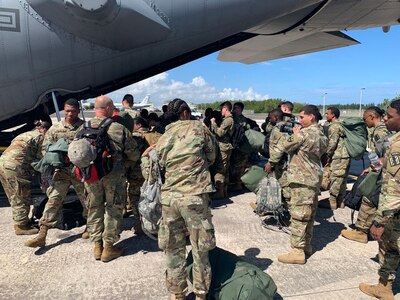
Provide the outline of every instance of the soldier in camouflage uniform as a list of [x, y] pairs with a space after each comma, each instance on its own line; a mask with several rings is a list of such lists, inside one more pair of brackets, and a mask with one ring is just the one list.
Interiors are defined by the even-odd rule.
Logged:
[[[40, 226], [40, 230], [38, 236], [25, 242], [25, 245], [29, 247], [45, 247], [46, 239], [48, 229], [55, 227], [57, 223], [62, 207], [64, 201], [67, 195], [70, 186], [73, 185], [74, 188], [84, 210], [82, 215], [86, 218], [87, 210], [87, 204], [85, 199], [83, 183], [79, 181], [74, 172], [73, 165], [69, 163], [67, 167], [56, 169], [49, 187], [47, 190], [48, 201], [46, 204], [42, 217], [39, 222]], [[65, 138], [68, 143], [72, 142], [77, 131], [83, 125], [83, 121], [79, 117], [79, 102], [75, 99], [70, 99], [65, 102], [64, 109], [65, 119], [54, 125], [47, 132], [43, 145], [43, 150], [48, 145], [56, 143], [60, 139]], [[84, 233], [82, 237], [86, 238], [86, 233]]]
[[[122, 221], [122, 212], [125, 202], [125, 165], [126, 160], [135, 162], [139, 159], [140, 155], [137, 143], [132, 137], [130, 132], [120, 124], [114, 122], [110, 124], [107, 132], [113, 152], [113, 167], [111, 172], [95, 182], [85, 182], [85, 187], [89, 206], [88, 219], [88, 226], [90, 233], [90, 239], [95, 243], [94, 250], [94, 256], [96, 260], [107, 262], [122, 255], [123, 249], [113, 245], [119, 240]], [[111, 118], [113, 114], [113, 102], [108, 96], [98, 96], [95, 101], [95, 116], [91, 121], [91, 126], [96, 128], [106, 118]]]
[[283, 148], [290, 156], [287, 178], [290, 184], [291, 196], [290, 212], [291, 214], [291, 223], [290, 225], [291, 235], [290, 239], [292, 251], [289, 253], [278, 257], [279, 262], [294, 264], [304, 264], [306, 257], [312, 254], [311, 240], [313, 233], [313, 225], [317, 206], [320, 183], [322, 179], [322, 172], [320, 158], [327, 148], [327, 139], [318, 125], [318, 121], [322, 119], [317, 107], [313, 105], [307, 105], [300, 110], [299, 119], [302, 127], [296, 126], [293, 130], [294, 134], [289, 137], [283, 144]]
[[350, 157], [344, 142], [345, 133], [340, 121], [338, 120], [340, 116], [340, 111], [335, 107], [329, 107], [325, 114], [329, 125], [328, 134], [328, 138], [329, 142], [326, 154], [327, 160], [327, 164], [324, 168], [329, 168], [330, 185], [329, 190], [330, 195], [329, 200], [329, 208], [334, 209], [340, 207], [344, 208], [343, 200], [346, 189], [346, 180], [350, 165]]
[[280, 128], [285, 124], [283, 112], [279, 109], [275, 109], [269, 113], [270, 123], [274, 126], [271, 132], [269, 144], [269, 154], [270, 156], [268, 161], [264, 168], [267, 173], [271, 173], [273, 170], [276, 180], [277, 178], [282, 189], [282, 195], [284, 199], [285, 204], [287, 205], [290, 198], [290, 193], [289, 184], [287, 180], [287, 171], [288, 155], [284, 151], [283, 145], [289, 135], [285, 132], [282, 132]]
[[50, 127], [50, 123], [37, 121], [35, 130], [23, 133], [14, 138], [9, 146], [3, 153], [0, 158], [0, 180], [11, 206], [14, 223], [14, 227], [16, 235], [28, 235], [38, 233], [38, 229], [31, 225], [28, 217], [30, 209], [31, 199], [31, 180], [33, 173], [33, 169], [31, 163], [40, 159], [42, 146], [45, 134]]
[[[214, 191], [209, 170], [209, 166], [214, 163], [216, 152], [216, 141], [208, 129], [199, 120], [190, 120], [190, 109], [186, 102], [180, 99], [174, 99], [168, 106], [167, 118], [172, 122], [166, 128], [166, 132], [159, 140], [156, 146], [160, 168], [165, 174], [165, 181], [162, 186], [161, 194], [162, 216], [158, 239], [160, 248], [165, 251], [167, 261], [166, 284], [172, 299], [185, 299], [185, 293], [187, 289], [186, 259], [186, 231], [188, 231], [194, 260], [193, 267], [193, 290], [196, 296], [196, 300], [204, 300], [209, 289], [211, 280], [211, 269], [207, 252], [215, 247], [215, 239], [209, 204], [210, 199], [208, 193]], [[142, 156], [143, 169], [150, 164], [147, 154], [153, 147], [149, 147]]]
[[231, 138], [233, 134], [234, 130], [234, 121], [231, 113], [232, 107], [231, 102], [227, 101], [222, 103], [220, 107], [223, 120], [220, 126], [217, 125], [215, 118], [211, 118], [211, 125], [212, 131], [215, 135], [219, 143], [219, 148], [222, 162], [221, 167], [216, 170], [215, 180], [215, 184], [217, 191], [217, 193], [213, 195], [212, 199], [218, 199], [223, 198], [227, 196], [227, 188], [229, 181], [229, 167], [230, 159], [233, 147], [231, 143]]
[[125, 126], [131, 132], [133, 131], [134, 121], [132, 120], [138, 116], [139, 116], [138, 112], [133, 109], [132, 109], [134, 102], [134, 97], [130, 94], [126, 94], [123, 99], [122, 101], [122, 105], [123, 109], [119, 114], [117, 120], [117, 122]]
[[392, 287], [400, 262], [400, 164], [400, 100], [395, 100], [390, 105], [384, 118], [388, 131], [396, 131], [396, 134], [389, 138], [390, 144], [389, 148], [386, 152], [383, 161], [383, 176], [382, 187], [379, 201], [379, 205], [370, 230], [372, 237], [377, 240], [384, 252], [383, 257], [379, 257], [380, 264], [379, 275], [379, 283], [375, 285], [370, 285], [363, 283], [359, 285], [360, 290], [368, 295], [381, 299], [394, 299]]
[[[368, 243], [368, 232], [375, 214], [376, 208], [370, 200], [364, 196], [359, 211], [355, 225], [356, 229], [354, 230], [345, 229], [340, 233], [346, 238], [359, 242], [364, 243]], [[369, 129], [370, 133], [368, 136], [368, 148], [372, 151], [376, 151], [376, 143], [386, 137], [389, 133], [383, 121], [384, 111], [378, 107], [369, 107], [364, 113], [363, 118], [365, 123]], [[364, 175], [370, 171], [368, 169], [363, 172]]]
[[[234, 149], [231, 156], [230, 163], [230, 171], [229, 169], [230, 176], [230, 190], [235, 191], [239, 191], [243, 189], [243, 184], [241, 180], [241, 176], [243, 175], [248, 164], [248, 159], [249, 155], [243, 152], [238, 149]], [[250, 128], [247, 118], [242, 114], [245, 105], [241, 102], [236, 102], [233, 107], [233, 114], [235, 123], [237, 123], [246, 130]]]
[[[133, 214], [138, 221], [140, 217], [139, 215], [138, 206], [140, 195], [140, 189], [144, 182], [144, 178], [142, 175], [140, 165], [140, 161], [135, 162], [127, 161], [127, 175], [128, 187], [127, 208], [131, 208]], [[134, 118], [134, 126], [132, 135], [138, 144], [139, 149], [142, 154], [145, 149], [152, 145], [156, 144], [158, 140], [161, 136], [161, 134], [157, 132], [153, 132], [149, 130], [149, 125], [147, 121], [141, 117]], [[134, 227], [135, 232], [139, 233], [140, 231], [139, 222], [138, 225]]]

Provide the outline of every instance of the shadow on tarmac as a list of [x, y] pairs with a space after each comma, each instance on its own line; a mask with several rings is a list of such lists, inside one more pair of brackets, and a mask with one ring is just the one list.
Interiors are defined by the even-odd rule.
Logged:
[[261, 252], [259, 248], [250, 248], [246, 250], [245, 249], [244, 255], [239, 257], [245, 261], [256, 266], [262, 270], [264, 271], [271, 265], [273, 261], [270, 259], [257, 257], [260, 252]]
[[35, 251], [34, 254], [39, 256], [44, 254], [48, 252], [50, 250], [58, 246], [65, 244], [71, 243], [78, 239], [80, 239], [82, 235], [81, 233], [73, 235], [60, 240], [55, 243], [50, 245], [46, 245], [46, 246]]
[[334, 241], [339, 237], [342, 230], [346, 228], [343, 224], [338, 222], [333, 218], [334, 222], [327, 221], [334, 216], [332, 210], [326, 209], [318, 208], [316, 214], [316, 220], [319, 224], [314, 226], [314, 233], [312, 241], [312, 245], [315, 252], [320, 251], [324, 248], [329, 244]]

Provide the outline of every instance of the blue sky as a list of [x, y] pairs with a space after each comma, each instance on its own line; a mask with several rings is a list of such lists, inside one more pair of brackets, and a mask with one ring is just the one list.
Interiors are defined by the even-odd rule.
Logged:
[[383, 33], [381, 28], [344, 32], [359, 41], [360, 45], [352, 46], [250, 65], [235, 63], [219, 62], [215, 53], [182, 66], [160, 74], [112, 93], [112, 97], [117, 103], [124, 93], [132, 93], [138, 103], [146, 94], [151, 94], [151, 101], [157, 106], [176, 97], [195, 103], [213, 102], [219, 100], [260, 100], [268, 98], [280, 98], [292, 101], [316, 104], [322, 103], [322, 99], [325, 92], [327, 105], [335, 103], [357, 103], [360, 99], [360, 89], [364, 88], [362, 97], [363, 103], [380, 103], [386, 98], [391, 99], [400, 95], [400, 26], [392, 26], [390, 33]]

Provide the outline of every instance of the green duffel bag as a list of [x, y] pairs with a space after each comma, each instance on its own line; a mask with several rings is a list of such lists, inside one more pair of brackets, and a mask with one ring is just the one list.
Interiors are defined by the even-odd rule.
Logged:
[[376, 172], [370, 171], [363, 180], [358, 187], [358, 192], [362, 195], [369, 199], [375, 206], [376, 207], [378, 207], [380, 190], [381, 188], [382, 174], [382, 170], [378, 171], [380, 172]]
[[242, 177], [241, 175], [241, 180], [246, 187], [246, 188], [255, 193], [257, 193], [258, 189], [258, 186], [261, 180], [267, 176], [267, 174], [264, 170], [264, 168], [254, 165], [249, 168], [249, 169]]
[[[209, 251], [209, 258], [211, 267], [212, 277], [209, 292], [207, 295], [207, 300], [272, 300], [277, 291], [276, 285], [270, 276], [257, 267], [244, 261], [234, 254], [217, 247]], [[193, 277], [192, 273], [193, 263], [192, 252], [189, 252], [187, 259], [187, 271], [189, 280], [193, 283]]]
[[264, 150], [265, 135], [262, 133], [258, 131], [250, 129], [249, 129], [244, 132], [244, 135], [240, 143], [238, 148], [240, 152], [247, 153], [260, 152]]

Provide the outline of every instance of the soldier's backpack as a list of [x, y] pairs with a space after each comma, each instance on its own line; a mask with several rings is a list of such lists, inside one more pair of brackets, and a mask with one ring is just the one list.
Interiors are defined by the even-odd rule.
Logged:
[[[272, 300], [277, 292], [277, 288], [272, 278], [267, 274], [257, 267], [249, 263], [244, 261], [239, 257], [234, 254], [220, 248], [216, 247], [209, 251], [209, 259], [211, 267], [212, 276], [209, 291], [207, 295], [207, 300]], [[187, 259], [187, 271], [189, 280], [193, 283], [193, 261], [192, 252], [189, 252]]]
[[258, 131], [250, 129], [244, 131], [244, 136], [243, 136], [238, 148], [241, 152], [245, 153], [262, 152], [264, 151], [266, 136], [265, 138], [264, 134]]
[[107, 133], [109, 127], [113, 120], [109, 118], [106, 118], [100, 123], [98, 127], [91, 127], [90, 121], [86, 122], [83, 129], [77, 132], [74, 139], [69, 146], [68, 151], [68, 156], [70, 161], [76, 168], [76, 174], [79, 179], [84, 182], [94, 182], [99, 180], [103, 177], [111, 172], [113, 167], [113, 151], [110, 145], [110, 140]]
[[341, 123], [345, 133], [344, 141], [345, 145], [350, 157], [358, 160], [362, 158], [366, 150], [367, 144], [368, 135], [365, 123], [361, 120], [357, 119], [349, 119]]
[[151, 238], [156, 240], [157, 232], [158, 234], [159, 223], [161, 216], [161, 191], [162, 181], [161, 172], [158, 164], [157, 153], [155, 149], [154, 149], [149, 152], [150, 163], [149, 172], [140, 190], [140, 197], [138, 206], [139, 212], [141, 216], [141, 222], [142, 228], [144, 233]]
[[261, 180], [258, 185], [258, 189], [256, 194], [257, 196], [257, 205], [255, 211], [259, 216], [264, 216], [268, 213], [273, 213], [273, 215], [279, 215], [283, 213], [282, 197], [281, 192], [281, 188], [279, 182], [274, 176], [270, 175]]

